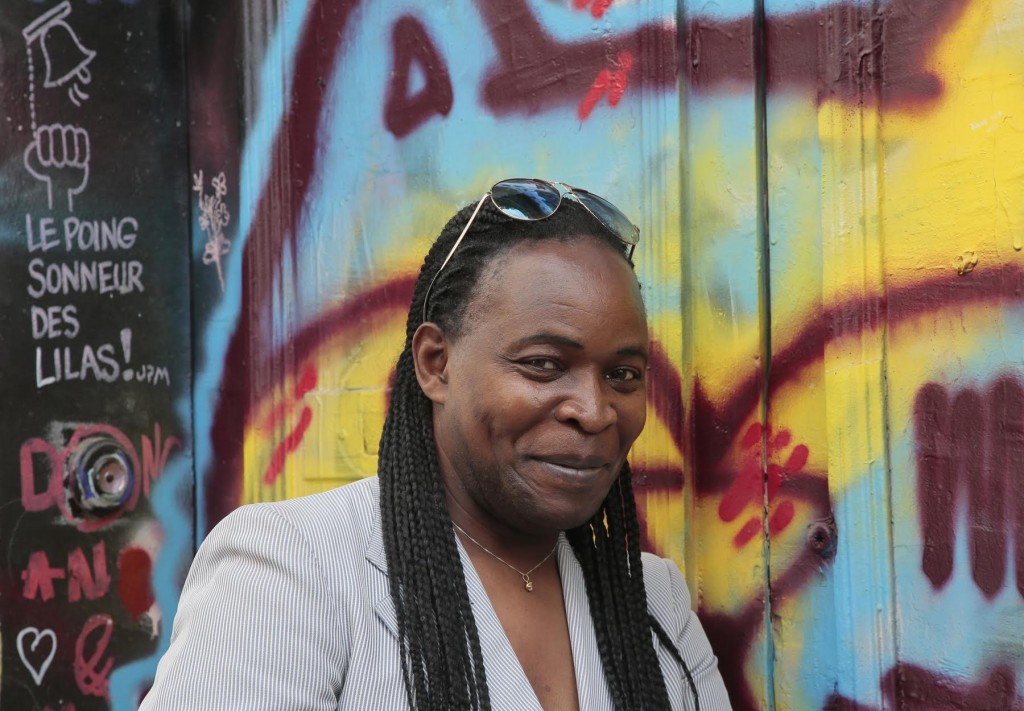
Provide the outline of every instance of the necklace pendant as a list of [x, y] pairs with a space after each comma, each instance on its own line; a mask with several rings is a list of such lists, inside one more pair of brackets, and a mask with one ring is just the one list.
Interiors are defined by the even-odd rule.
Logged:
[[528, 579], [525, 583], [525, 588], [528, 592], [532, 592], [534, 588], [533, 582], [529, 580]]

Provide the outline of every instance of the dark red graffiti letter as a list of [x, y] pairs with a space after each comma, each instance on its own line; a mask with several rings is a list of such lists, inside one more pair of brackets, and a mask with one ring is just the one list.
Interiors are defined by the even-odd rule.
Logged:
[[[85, 695], [104, 697], [108, 694], [108, 680], [114, 661], [112, 657], [106, 659], [100, 670], [96, 669], [108, 647], [113, 627], [112, 618], [104, 613], [91, 616], [76, 640], [73, 670], [78, 688]], [[98, 628], [103, 628], [90, 656], [85, 657], [85, 646], [91, 633]]]
[[[34, 512], [46, 510], [56, 502], [61, 493], [61, 477], [54, 474], [63, 470], [63, 455], [54, 447], [43, 439], [34, 438], [27, 441], [22, 445], [20, 454], [21, 494], [22, 504], [26, 511]], [[49, 472], [47, 480], [47, 488], [39, 493], [36, 489], [34, 458], [36, 454], [45, 454], [49, 461]]]
[[[453, 91], [447, 67], [422, 24], [412, 16], [403, 16], [394, 24], [392, 36], [393, 56], [394, 62], [385, 102], [384, 120], [386, 128], [399, 139], [406, 136], [435, 114], [447, 116], [453, 105]], [[410, 79], [414, 63], [418, 68], [424, 83], [417, 92], [410, 94]]]
[[69, 583], [68, 592], [68, 602], [76, 602], [80, 600], [83, 592], [88, 600], [98, 599], [107, 593], [110, 587], [111, 579], [108, 573], [104, 542], [101, 541], [93, 546], [93, 570], [90, 570], [89, 564], [83, 552], [80, 548], [69, 553], [67, 566]]
[[145, 435], [142, 436], [142, 474], [143, 494], [149, 496], [151, 482], [161, 475], [165, 467], [172, 448], [181, 446], [181, 441], [176, 437], [172, 436], [162, 441], [161, 427], [159, 423], [155, 423], [153, 441]]
[[[994, 381], [988, 392], [987, 458], [982, 480], [970, 485], [969, 519], [970, 523], [969, 540], [973, 578], [980, 589], [991, 599], [1003, 587], [1006, 570], [1006, 554], [1012, 537], [1015, 547], [1017, 586], [1023, 593], [1024, 569], [1024, 552], [1021, 547], [1024, 530], [1024, 508], [1022, 504], [1024, 465], [1024, 388], [1016, 379], [1005, 377]], [[1015, 536], [1008, 536], [1008, 524], [1015, 528]]]
[[30, 600], [35, 599], [37, 594], [41, 595], [42, 601], [48, 601], [54, 598], [55, 594], [53, 583], [53, 579], [64, 579], [65, 571], [61, 569], [51, 567], [45, 551], [37, 551], [31, 554], [28, 564], [20, 576], [24, 582], [23, 597]]
[[949, 420], [949, 397], [945, 388], [937, 384], [928, 384], [918, 392], [914, 408], [919, 516], [923, 539], [922, 570], [935, 589], [944, 586], [952, 574], [953, 561], [955, 488], [957, 483], [951, 466]]
[[922, 570], [936, 589], [943, 587], [952, 575], [957, 513], [966, 497], [968, 545], [972, 578], [980, 591], [988, 598], [993, 598], [1004, 585], [1007, 571], [1007, 553], [1012, 541], [1018, 572], [1017, 588], [1024, 594], [1024, 585], [1019, 571], [1024, 560], [1024, 507], [1021, 503], [1024, 472], [1024, 386], [1013, 378], [999, 378], [983, 394], [970, 387], [960, 392], [951, 401], [948, 392], [940, 385], [928, 384], [919, 391], [915, 404], [914, 425], [917, 456], [919, 511], [923, 542]]

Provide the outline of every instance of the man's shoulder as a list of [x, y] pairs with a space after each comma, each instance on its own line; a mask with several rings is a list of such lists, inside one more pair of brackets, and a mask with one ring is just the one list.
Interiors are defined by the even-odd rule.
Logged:
[[332, 532], [344, 533], [367, 532], [379, 518], [379, 488], [376, 476], [346, 484], [324, 492], [306, 495], [265, 504], [260, 504], [274, 511], [303, 533], [317, 538]]
[[651, 553], [643, 552], [642, 557], [642, 562], [644, 574], [644, 581], [649, 604], [653, 612], [672, 609], [679, 605], [689, 607], [690, 603], [689, 593], [678, 565], [671, 558], [664, 558]]
[[[302, 540], [320, 558], [352, 555], [361, 556], [369, 546], [371, 537], [380, 535], [379, 492], [377, 477], [370, 477], [323, 492], [278, 501], [247, 504], [233, 511], [210, 532], [210, 538], [235, 537], [241, 535], [254, 535], [259, 532], [271, 536], [271, 540], [280, 540], [277, 536], [292, 536]], [[280, 529], [280, 534], [270, 534], [275, 529]]]

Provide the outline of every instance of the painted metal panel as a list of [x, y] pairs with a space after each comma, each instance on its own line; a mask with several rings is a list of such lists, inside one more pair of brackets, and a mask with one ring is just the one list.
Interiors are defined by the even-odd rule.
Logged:
[[880, 681], [887, 704], [943, 704], [965, 708], [1022, 708], [1021, 679], [1024, 672], [1024, 600], [1022, 451], [1022, 296], [1024, 181], [1020, 170], [1022, 85], [1020, 79], [1024, 6], [1010, 2], [939, 4], [944, 12], [908, 39], [903, 54], [920, 53], [931, 91], [916, 102], [882, 102], [883, 191], [878, 195], [884, 235], [887, 441], [892, 471], [892, 543], [895, 586], [891, 594], [897, 611], [897, 665], [884, 670]]
[[[1021, 95], [1004, 42], [1021, 28], [1021, 6], [1009, 3], [831, 3], [815, 8], [769, 5], [767, 122], [772, 344], [770, 420], [776, 432], [788, 426], [808, 448], [805, 473], [829, 485], [816, 495], [834, 524], [834, 559], [816, 563], [806, 585], [795, 593], [772, 578], [776, 707], [847, 709], [1013, 709], [1024, 704], [1016, 684], [1022, 668], [1020, 595], [1011, 583], [1021, 492], [1015, 471], [1021, 439], [1019, 292], [1020, 173], [1012, 158], [1017, 132], [1007, 130]], [[802, 544], [783, 535], [772, 539], [772, 567]], [[792, 346], [801, 342], [805, 355], [798, 378], [786, 367]], [[800, 529], [812, 532], [817, 521], [797, 517]], [[784, 475], [781, 492], [802, 477]]]
[[720, 661], [720, 667], [736, 708], [769, 708], [772, 694], [770, 636], [767, 621], [768, 542], [763, 533], [763, 481], [759, 431], [764, 418], [766, 321], [761, 243], [763, 206], [758, 186], [760, 156], [755, 6], [751, 2], [714, 5], [687, 2], [680, 31], [685, 88], [683, 121], [686, 140], [680, 158], [684, 171], [682, 199], [686, 209], [683, 234], [684, 270], [684, 380], [689, 390], [687, 445], [694, 478], [692, 518], [675, 531], [685, 538], [689, 554], [688, 579], [700, 603], [701, 617]]
[[113, 698], [132, 708], [149, 681], [147, 660], [159, 651], [175, 608], [160, 591], [178, 590], [181, 570], [160, 574], [155, 562], [170, 550], [192, 550], [191, 355], [188, 192], [183, 18], [176, 4], [75, 3], [5, 3], [0, 21], [0, 103], [0, 206], [0, 404], [0, 641], [0, 707], [7, 709], [107, 709]]

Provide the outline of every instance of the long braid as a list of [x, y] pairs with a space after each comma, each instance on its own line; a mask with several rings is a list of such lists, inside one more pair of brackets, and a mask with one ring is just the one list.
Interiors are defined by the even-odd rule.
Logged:
[[381, 439], [379, 467], [382, 530], [399, 633], [403, 649], [402, 670], [409, 706], [414, 709], [490, 709], [482, 652], [459, 554], [448, 516], [436, 457], [429, 401], [420, 390], [413, 367], [411, 341], [419, 322], [425, 285], [423, 276], [455, 239], [457, 223], [454, 219], [428, 254], [415, 289], [406, 332], [406, 345], [398, 360], [387, 417]]
[[[636, 515], [636, 504], [632, 484], [631, 472], [627, 465], [622, 476], [625, 484], [621, 487], [623, 520], [626, 527], [625, 534], [626, 545], [630, 561], [641, 561], [639, 522]], [[664, 643], [663, 635], [667, 636], [663, 628], [650, 614], [646, 606], [646, 589], [642, 571], [640, 575], [630, 576], [630, 582], [633, 589], [628, 598], [632, 606], [632, 613], [634, 621], [646, 618], [652, 623], [651, 630], [658, 634], [659, 641]], [[644, 667], [647, 674], [646, 685], [651, 688], [657, 688], [657, 678], [661, 679], [660, 666], [655, 663]], [[669, 647], [670, 654], [675, 657], [689, 679], [691, 674], [672, 643]], [[637, 647], [647, 647], [650, 639], [650, 630], [636, 641]], [[635, 631], [640, 632], [640, 625], [634, 625]], [[696, 691], [694, 687], [694, 696], [697, 701]]]
[[[411, 349], [413, 336], [421, 323], [426, 289], [475, 207], [469, 205], [451, 219], [425, 257], [415, 288], [380, 444], [379, 469], [382, 530], [400, 642], [403, 679], [410, 708], [425, 711], [460, 709], [490, 710], [490, 701], [479, 635], [438, 468], [431, 405], [416, 380]], [[667, 693], [652, 641], [652, 632], [664, 641], [667, 637], [648, 615], [639, 549], [639, 531], [628, 466], [624, 468], [600, 510], [586, 525], [565, 532], [583, 569], [602, 664], [617, 710], [668, 709]], [[482, 272], [490, 262], [520, 242], [550, 240], [570, 241], [586, 236], [602, 240], [617, 250], [622, 248], [615, 236], [595, 228], [592, 216], [568, 200], [552, 217], [535, 222], [510, 221], [486, 202], [466, 237], [431, 289], [427, 318], [455, 337], [465, 328], [464, 316]]]
[[[639, 649], [638, 640], [642, 640], [643, 631], [635, 624], [637, 604], [646, 605], [646, 598], [637, 601], [634, 596], [635, 590], [632, 581], [638, 578], [642, 579], [642, 570], [638, 565], [640, 558], [630, 558], [632, 551], [624, 544], [625, 530], [622, 519], [622, 497], [623, 479], [628, 476], [628, 465], [624, 465], [623, 472], [610, 489], [606, 517], [608, 532], [607, 546], [612, 563], [607, 569], [618, 574], [610, 576], [619, 614], [621, 645], [628, 655], [633, 653], [629, 650]], [[644, 675], [630, 674], [628, 679], [631, 698], [642, 698], [642, 689], [646, 686]]]
[[639, 524], [636, 517], [630, 471], [626, 464], [597, 514], [582, 527], [565, 532], [583, 569], [600, 654], [616, 708], [624, 710], [669, 709], [667, 693], [656, 652], [652, 645], [652, 633], [657, 634], [648, 612], [639, 545]]

